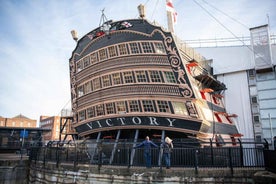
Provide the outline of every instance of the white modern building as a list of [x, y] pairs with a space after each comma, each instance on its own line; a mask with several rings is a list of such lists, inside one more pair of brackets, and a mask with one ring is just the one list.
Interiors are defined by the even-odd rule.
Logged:
[[239, 132], [243, 135], [243, 139], [254, 139], [258, 141], [265, 139], [271, 144], [271, 140], [276, 134], [276, 74], [275, 70], [276, 58], [276, 37], [269, 34], [268, 25], [264, 25], [250, 29], [251, 37], [245, 38], [225, 39], [209, 40], [191, 41], [187, 40], [186, 43], [193, 47], [207, 59], [211, 59], [212, 60], [211, 64], [213, 68], [213, 74], [217, 76], [217, 79], [224, 83], [228, 87], [225, 91], [225, 105], [229, 112], [238, 115], [238, 120], [237, 118]]

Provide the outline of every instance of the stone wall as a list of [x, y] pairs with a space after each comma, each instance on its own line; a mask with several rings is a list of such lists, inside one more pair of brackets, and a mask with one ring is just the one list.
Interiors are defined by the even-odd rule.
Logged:
[[[178, 168], [164, 169], [156, 168], [146, 169], [142, 167], [131, 167], [131, 168], [116, 166], [105, 166], [99, 167], [96, 165], [84, 165], [64, 164], [59, 164], [48, 162], [44, 164], [41, 162], [32, 162], [30, 165], [30, 170], [29, 179], [30, 183], [43, 183], [48, 184], [57, 183], [70, 184], [74, 183], [81, 184], [91, 183], [95, 184], [102, 183], [100, 184], [111, 183], [127, 183], [125, 184], [134, 183], [166, 183], [170, 182], [175, 183], [255, 183], [254, 178], [255, 173], [259, 171], [264, 171], [264, 168], [255, 168], [235, 169], [231, 171], [230, 168], [198, 168], [197, 173], [194, 168]], [[270, 183], [270, 180], [266, 180], [266, 183]]]
[[29, 161], [25, 159], [19, 160], [4, 160], [0, 159], [0, 184], [26, 184], [28, 183], [29, 165], [28, 167]]

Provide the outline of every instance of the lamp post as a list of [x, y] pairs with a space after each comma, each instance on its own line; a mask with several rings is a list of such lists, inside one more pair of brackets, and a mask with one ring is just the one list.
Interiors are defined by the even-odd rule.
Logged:
[[141, 19], [144, 19], [145, 15], [145, 6], [141, 4], [138, 6], [138, 9], [139, 15]]
[[71, 33], [73, 39], [77, 42], [78, 40], [78, 35], [76, 30], [72, 30]]

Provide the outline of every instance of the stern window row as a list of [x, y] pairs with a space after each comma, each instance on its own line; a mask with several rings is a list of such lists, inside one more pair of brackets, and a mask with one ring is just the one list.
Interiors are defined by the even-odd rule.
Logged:
[[123, 43], [115, 45], [110, 46], [106, 48], [103, 48], [86, 56], [78, 61], [77, 62], [77, 72], [79, 72], [84, 69], [90, 66], [99, 62], [107, 59], [125, 55], [137, 54], [141, 53], [166, 54], [166, 51], [162, 42], [132, 42], [130, 43]]
[[78, 121], [82, 121], [99, 116], [114, 114], [138, 113], [145, 113], [149, 112], [156, 113], [164, 113], [177, 114], [182, 115], [189, 116], [188, 109], [187, 105], [183, 102], [170, 101], [158, 100], [143, 99], [141, 100], [133, 100], [121, 101], [105, 103], [92, 106], [78, 112]]
[[132, 83], [171, 83], [176, 84], [177, 82], [173, 72], [169, 71], [158, 71], [154, 70], [150, 71], [141, 70], [137, 71], [129, 71], [114, 73], [95, 78], [77, 87], [77, 93], [78, 97], [80, 97], [91, 92], [104, 88], [112, 86], [127, 84]]

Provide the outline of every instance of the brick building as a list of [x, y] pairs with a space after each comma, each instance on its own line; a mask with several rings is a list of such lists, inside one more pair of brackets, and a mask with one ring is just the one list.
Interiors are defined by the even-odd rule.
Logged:
[[8, 118], [2, 117], [0, 115], [0, 127], [12, 127], [29, 128], [33, 128], [37, 127], [36, 122], [37, 124], [37, 121], [29, 118], [21, 114], [18, 115], [12, 118]]

